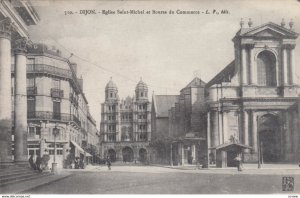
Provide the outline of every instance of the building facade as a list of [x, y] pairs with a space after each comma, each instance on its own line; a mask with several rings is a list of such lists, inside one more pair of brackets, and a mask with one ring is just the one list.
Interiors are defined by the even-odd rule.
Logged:
[[206, 119], [205, 82], [198, 78], [194, 78], [189, 84], [180, 91], [180, 95], [154, 95], [152, 105], [152, 121], [153, 139], [168, 141], [166, 145], [161, 144], [161, 145], [156, 144], [153, 149], [156, 151], [155, 162], [174, 165], [195, 164], [204, 160], [204, 156], [207, 145], [206, 144]]
[[[50, 155], [49, 165], [55, 160], [58, 164], [58, 167], [63, 167], [67, 160], [71, 161], [75, 157], [79, 157], [83, 158], [92, 156], [86, 150], [89, 144], [89, 137], [97, 135], [96, 123], [91, 116], [88, 109], [88, 102], [83, 92], [83, 80], [78, 78], [76, 74], [77, 66], [75, 63], [70, 63], [68, 59], [62, 57], [60, 51], [52, 47], [51, 48], [43, 44], [33, 44], [27, 47], [27, 53], [26, 64], [24, 70], [27, 75], [23, 83], [27, 86], [24, 94], [27, 100], [27, 114], [25, 108], [23, 113], [27, 116], [26, 125], [26, 130], [28, 149], [28, 155]], [[17, 76], [17, 69], [13, 63], [12, 70], [13, 81]], [[12, 84], [12, 93], [18, 91], [14, 84]], [[90, 139], [95, 146], [97, 146], [94, 137]], [[13, 105], [13, 110], [16, 110], [16, 106]], [[14, 114], [16, 120], [16, 113], [12, 113]], [[14, 104], [17, 104], [15, 100]]]
[[[20, 163], [22, 164], [27, 163], [27, 135], [26, 131], [27, 127], [27, 118], [24, 112], [26, 112], [26, 97], [24, 97], [24, 90], [26, 90], [26, 85], [24, 82], [24, 78], [26, 82], [26, 73], [24, 69], [26, 66], [26, 50], [24, 47], [27, 43], [29, 38], [28, 27], [31, 25], [36, 25], [39, 20], [38, 14], [29, 0], [27, 1], [16, 0], [14, 1], [1, 1], [0, 4], [0, 110], [0, 167], [11, 165], [14, 163]], [[14, 115], [16, 123], [14, 126], [14, 138], [12, 141], [12, 126], [13, 122], [12, 115], [12, 106], [13, 102], [11, 99], [12, 91], [11, 86], [13, 82], [17, 84], [14, 96], [15, 100], [15, 113]], [[11, 64], [15, 62], [16, 68], [17, 68], [15, 81], [12, 82], [11, 73]], [[12, 148], [11, 143], [13, 140], [15, 144], [14, 151], [14, 160], [12, 160]]]
[[[241, 28], [233, 38], [235, 59], [206, 84], [204, 83], [200, 86], [188, 86], [181, 90], [178, 100], [169, 109], [169, 121], [165, 123], [169, 126], [169, 135], [176, 139], [171, 144], [172, 155], [170, 155], [170, 163], [181, 165], [193, 162], [195, 156], [197, 161], [202, 164], [215, 164], [219, 167], [235, 166], [235, 158], [240, 154], [244, 163], [292, 163], [299, 162], [299, 151], [300, 99], [300, 91], [299, 80], [297, 76], [296, 62], [294, 52], [298, 35], [293, 29], [293, 22], [288, 23], [289, 29], [283, 20], [280, 25], [271, 22], [255, 27], [250, 19], [246, 28], [241, 21]], [[195, 149], [192, 141], [186, 141], [194, 137], [198, 137], [206, 142], [205, 147], [199, 147]], [[154, 112], [159, 112], [162, 107], [154, 106]], [[154, 128], [158, 119], [153, 117]], [[194, 149], [198, 153], [198, 157], [193, 155]], [[189, 85], [197, 85], [194, 80]], [[161, 131], [167, 135], [166, 130]]]
[[243, 160], [246, 162], [256, 162], [258, 161], [268, 163], [295, 162], [299, 161], [299, 93], [299, 83], [297, 79], [296, 65], [294, 51], [298, 34], [293, 31], [293, 22], [289, 22], [289, 27], [286, 27], [284, 20], [280, 25], [270, 22], [253, 28], [251, 20], [246, 28], [241, 21], [241, 28], [237, 33], [233, 39], [235, 54], [235, 59], [210, 81], [206, 84], [207, 92], [207, 102], [209, 110], [207, 114], [207, 133], [208, 145], [211, 155], [217, 162], [221, 160], [223, 164], [232, 161], [235, 156], [228, 152], [223, 153], [219, 160], [216, 154], [217, 148], [221, 145], [227, 144], [234, 141], [250, 147], [243, 152]]
[[101, 104], [101, 115], [100, 132], [103, 139], [101, 143], [101, 154], [102, 158], [109, 156], [112, 161], [135, 162], [140, 162], [145, 163], [149, 161], [149, 143], [151, 139], [151, 104], [148, 99], [148, 87], [141, 79], [137, 84], [134, 97], [130, 97], [120, 100], [118, 94], [118, 89], [116, 85], [111, 79], [106, 86], [105, 91], [105, 102]]

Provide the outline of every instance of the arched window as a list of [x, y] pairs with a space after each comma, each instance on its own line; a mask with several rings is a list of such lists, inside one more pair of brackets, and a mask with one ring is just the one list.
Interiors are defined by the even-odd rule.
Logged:
[[268, 51], [262, 51], [257, 57], [257, 75], [258, 83], [259, 85], [270, 86], [276, 86], [276, 58], [274, 54]]

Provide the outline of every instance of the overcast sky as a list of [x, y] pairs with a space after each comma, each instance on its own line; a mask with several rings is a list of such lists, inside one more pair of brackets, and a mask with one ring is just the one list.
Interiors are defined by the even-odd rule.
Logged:
[[[153, 92], [157, 94], [178, 94], [180, 89], [189, 83], [196, 75], [207, 82], [224, 67], [234, 59], [232, 39], [240, 27], [240, 19], [243, 18], [247, 26], [248, 19], [252, 17], [253, 27], [270, 21], [280, 24], [282, 18], [286, 19], [287, 27], [290, 19], [294, 20], [294, 30], [300, 33], [300, 2], [295, 0], [285, 1], [226, 1], [183, 1], [71, 1], [44, 1], [33, 1], [40, 16], [41, 20], [38, 25], [29, 27], [32, 40], [39, 41], [54, 45], [62, 51], [68, 58], [71, 53], [75, 54], [69, 60], [78, 63], [78, 76], [82, 75], [84, 82], [84, 91], [89, 102], [91, 112], [96, 121], [99, 129], [100, 115], [100, 105], [104, 100], [104, 94], [105, 86], [111, 76], [118, 87], [121, 98], [134, 94], [135, 87], [141, 77], [149, 85], [149, 100]], [[95, 10], [99, 12], [103, 10], [119, 10], [128, 10], [132, 9], [164, 11], [175, 10], [194, 10], [207, 11], [226, 9], [230, 13], [226, 15], [215, 15], [211, 14], [187, 15], [173, 14], [162, 15], [157, 14], [131, 15], [106, 15], [99, 13], [93, 15], [83, 15], [77, 14], [65, 15], [64, 11], [78, 12], [82, 10]], [[299, 69], [300, 54], [299, 39], [296, 51], [297, 64]]]

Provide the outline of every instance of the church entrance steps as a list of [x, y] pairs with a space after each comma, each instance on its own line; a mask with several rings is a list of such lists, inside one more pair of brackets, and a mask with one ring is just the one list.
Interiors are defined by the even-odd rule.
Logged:
[[24, 181], [42, 177], [47, 176], [52, 174], [50, 172], [46, 172], [40, 173], [36, 171], [35, 171], [28, 167], [16, 166], [13, 166], [1, 169], [0, 170], [0, 186], [4, 186], [9, 185], [20, 182]]

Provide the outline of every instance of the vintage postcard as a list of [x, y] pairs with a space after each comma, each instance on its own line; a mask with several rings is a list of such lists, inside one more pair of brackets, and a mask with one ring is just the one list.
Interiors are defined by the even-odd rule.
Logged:
[[81, 0], [1, 0], [0, 5], [0, 193], [3, 198], [62, 195], [83, 196], [104, 195], [220, 195], [279, 195], [283, 197], [297, 198], [300, 191], [300, 0], [232, 1], [210, 0], [196, 1], [149, 1], [117, 0], [113, 1]]

